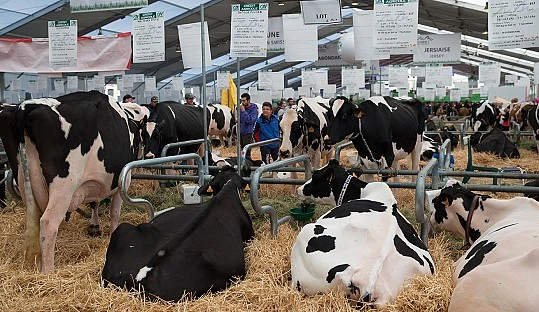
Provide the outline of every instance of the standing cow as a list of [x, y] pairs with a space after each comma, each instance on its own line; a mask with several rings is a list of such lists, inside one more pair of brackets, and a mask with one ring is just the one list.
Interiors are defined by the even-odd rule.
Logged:
[[537, 281], [539, 274], [539, 203], [529, 198], [518, 197], [507, 200], [500, 200], [474, 193], [464, 188], [455, 180], [449, 180], [442, 190], [428, 191], [429, 205], [432, 213], [430, 221], [436, 228], [451, 232], [464, 238], [471, 246], [466, 253], [454, 263], [453, 282], [455, 287], [450, 302], [449, 311], [461, 312], [466, 311], [535, 311], [539, 305], [539, 285]]
[[402, 287], [416, 274], [431, 274], [435, 271], [432, 257], [412, 226], [398, 210], [396, 201], [389, 187], [384, 182], [374, 182], [366, 185], [361, 191], [361, 199], [351, 200], [330, 210], [315, 222], [304, 226], [298, 235], [292, 250], [291, 261], [292, 287], [305, 294], [312, 295], [329, 291], [334, 288], [345, 289], [349, 297], [360, 306], [365, 302], [373, 302], [378, 306], [383, 306], [391, 302], [397, 295]]
[[[351, 102], [345, 97], [337, 97], [332, 104], [333, 119], [329, 122], [328, 133], [330, 143], [335, 144], [345, 139], [350, 139], [357, 150], [361, 163], [368, 169], [385, 169], [389, 167], [398, 169], [398, 160], [403, 159], [411, 154], [412, 160], [412, 170], [418, 170], [421, 150], [422, 134], [424, 130], [425, 119], [422, 109], [422, 103], [415, 99], [407, 100], [396, 99], [386, 96], [375, 96], [357, 105]], [[366, 179], [371, 180], [371, 176]]]
[[[33, 262], [35, 257], [40, 257], [41, 271], [50, 274], [54, 269], [54, 252], [58, 228], [67, 212], [75, 211], [81, 203], [94, 202], [112, 196], [111, 215], [111, 232], [117, 228], [121, 204], [121, 200], [118, 190], [118, 177], [123, 166], [136, 158], [139, 144], [137, 123], [130, 121], [125, 112], [114, 99], [96, 91], [74, 93], [54, 98], [44, 98], [24, 101], [17, 109], [8, 132], [8, 141], [20, 143], [26, 151], [24, 156], [27, 160], [25, 164], [19, 163], [18, 179], [23, 200], [27, 208], [26, 215], [25, 248], [27, 261]], [[92, 214], [92, 226], [99, 227], [99, 219], [95, 208]], [[11, 158], [17, 152], [8, 147], [8, 156]], [[27, 165], [28, 172], [22, 171], [23, 165]], [[12, 164], [17, 160], [9, 159]]]
[[209, 104], [207, 107], [209, 115], [208, 135], [215, 135], [219, 137], [220, 142], [222, 146], [226, 147], [231, 146], [232, 130], [235, 123], [235, 119], [234, 115], [229, 107], [223, 105], [217, 104]]

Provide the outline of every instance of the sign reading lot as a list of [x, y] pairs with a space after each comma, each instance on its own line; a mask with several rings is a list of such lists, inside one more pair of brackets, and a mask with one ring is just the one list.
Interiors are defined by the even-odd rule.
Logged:
[[311, 0], [307, 1], [301, 1], [301, 10], [305, 24], [338, 24], [342, 23], [341, 5], [339, 0]]
[[232, 5], [231, 24], [231, 34], [230, 57], [266, 57], [267, 51], [268, 14], [268, 3], [255, 3], [253, 4], [236, 4]]

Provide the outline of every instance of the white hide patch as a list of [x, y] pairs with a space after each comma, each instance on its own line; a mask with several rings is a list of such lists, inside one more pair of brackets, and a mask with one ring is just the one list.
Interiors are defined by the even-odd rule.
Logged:
[[154, 121], [150, 122], [147, 122], [146, 125], [146, 130], [150, 136], [151, 136], [154, 131], [156, 126], [156, 122], [152, 122]]
[[140, 122], [144, 117], [149, 118], [150, 113], [148, 108], [137, 104], [135, 103], [120, 103], [120, 104], [123, 109], [128, 111], [134, 116], [133, 119]]
[[336, 99], [333, 103], [332, 107], [331, 107], [333, 114], [333, 116], [336, 116], [339, 110], [340, 110], [344, 103], [344, 100], [340, 99]]
[[176, 119], [176, 116], [174, 112], [170, 106], [167, 106], [171, 113], [174, 119]]
[[380, 104], [384, 105], [388, 108], [390, 112], [397, 110], [397, 107], [391, 107], [387, 102], [383, 96], [373, 96], [375, 97], [370, 97], [368, 100], [372, 101], [375, 105], [379, 106]]
[[62, 103], [53, 98], [39, 98], [37, 99], [33, 99], [27, 100], [21, 103], [19, 107], [22, 111], [23, 110], [25, 109], [25, 105], [30, 104], [44, 105], [48, 106], [52, 108], [57, 106], [61, 104]]
[[150, 268], [145, 266], [144, 267], [140, 269], [135, 278], [135, 279], [137, 282], [141, 282], [143, 279], [147, 277], [147, 273], [148, 273], [154, 268]]
[[[285, 111], [279, 124], [282, 132], [282, 140], [280, 148], [281, 151], [288, 151], [292, 152], [293, 147], [290, 139], [291, 133], [291, 127], [292, 123], [298, 120], [297, 111], [293, 109], [289, 109]], [[299, 143], [301, 142], [303, 136], [300, 136]]]

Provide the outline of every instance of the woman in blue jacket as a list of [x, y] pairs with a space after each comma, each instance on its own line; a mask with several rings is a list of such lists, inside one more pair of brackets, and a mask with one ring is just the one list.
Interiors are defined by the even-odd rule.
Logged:
[[[253, 136], [256, 142], [263, 141], [280, 137], [279, 128], [279, 121], [277, 116], [272, 113], [272, 105], [268, 102], [264, 102], [262, 105], [262, 114], [256, 121]], [[272, 143], [260, 147], [260, 151], [262, 159], [265, 163], [269, 163], [269, 154], [273, 160], [273, 161], [277, 160], [279, 152], [279, 143]]]

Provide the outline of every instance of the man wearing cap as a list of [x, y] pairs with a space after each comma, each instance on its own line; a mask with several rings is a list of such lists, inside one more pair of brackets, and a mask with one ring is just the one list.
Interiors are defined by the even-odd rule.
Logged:
[[133, 95], [127, 94], [123, 97], [123, 103], [132, 103], [135, 99], [135, 97], [131, 96]]
[[150, 111], [150, 113], [152, 113], [157, 105], [158, 105], [159, 101], [158, 97], [156, 96], [152, 96], [150, 102], [148, 106], [148, 108]]
[[185, 105], [192, 105], [196, 104], [194, 102], [194, 95], [191, 93], [186, 93], [185, 96]]
[[[241, 96], [240, 115], [240, 144], [242, 148], [246, 145], [253, 142], [253, 134], [255, 123], [258, 118], [258, 108], [256, 104], [250, 102], [250, 95], [247, 93], [243, 93]], [[250, 158], [251, 156], [251, 149], [246, 153], [245, 157]]]

